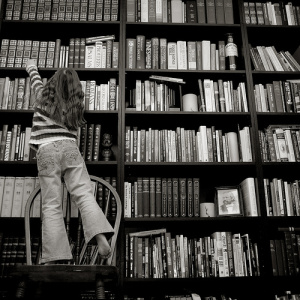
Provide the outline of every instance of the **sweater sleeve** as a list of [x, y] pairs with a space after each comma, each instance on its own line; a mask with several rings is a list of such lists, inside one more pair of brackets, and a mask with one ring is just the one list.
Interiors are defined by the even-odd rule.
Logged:
[[36, 97], [36, 99], [40, 98], [43, 88], [43, 83], [40, 75], [38, 71], [38, 69], [36, 65], [30, 65], [26, 67], [26, 71], [28, 72], [30, 78], [31, 84], [32, 89]]

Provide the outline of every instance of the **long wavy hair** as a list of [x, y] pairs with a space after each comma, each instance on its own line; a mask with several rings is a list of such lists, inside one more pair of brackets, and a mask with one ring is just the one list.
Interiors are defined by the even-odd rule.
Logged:
[[85, 124], [84, 113], [84, 102], [83, 104], [84, 95], [80, 81], [77, 73], [74, 69], [68, 68], [62, 68], [57, 70], [55, 74], [47, 81], [42, 91], [40, 99], [37, 99], [35, 106], [38, 106], [41, 110], [45, 111], [50, 118], [59, 123], [64, 125], [71, 130], [76, 130], [80, 127]]

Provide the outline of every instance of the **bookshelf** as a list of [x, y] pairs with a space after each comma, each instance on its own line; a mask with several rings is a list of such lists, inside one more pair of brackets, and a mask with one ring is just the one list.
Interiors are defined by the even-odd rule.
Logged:
[[[199, 178], [200, 184], [199, 202], [214, 202], [216, 187], [229, 187], [238, 186], [245, 178], [255, 178], [258, 216], [230, 216], [208, 218], [195, 216], [187, 217], [124, 217], [121, 224], [118, 266], [121, 274], [119, 288], [121, 297], [135, 298], [140, 297], [144, 298], [183, 295], [198, 293], [202, 299], [211, 296], [221, 300], [221, 295], [235, 299], [249, 300], [257, 297], [258, 290], [262, 299], [274, 299], [274, 295], [283, 296], [286, 290], [299, 295], [298, 276], [285, 275], [273, 276], [270, 241], [283, 238], [280, 228], [298, 227], [299, 215], [289, 216], [271, 215], [267, 209], [264, 179], [271, 181], [275, 178], [291, 183], [297, 180], [298, 161], [267, 161], [262, 150], [262, 134], [269, 125], [299, 125], [298, 112], [266, 111], [258, 103], [256, 85], [263, 89], [275, 81], [299, 80], [299, 70], [269, 71], [256, 69], [249, 50], [258, 46], [274, 46], [277, 51], [288, 51], [293, 54], [299, 46], [298, 40], [290, 37], [299, 35], [299, 25], [284, 23], [284, 25], [258, 24], [251, 23], [250, 15], [245, 15], [244, 0], [233, 0], [233, 23], [193, 22], [141, 22], [126, 18], [134, 16], [127, 11], [127, 1], [120, 1], [117, 21], [31, 20], [5, 20], [5, 0], [2, 4], [1, 39], [26, 39], [51, 41], [60, 38], [63, 45], [68, 45], [70, 38], [106, 35], [115, 35], [115, 40], [119, 42], [119, 61], [118, 68], [77, 68], [80, 80], [96, 80], [97, 84], [105, 83], [112, 77], [116, 78], [119, 89], [118, 110], [109, 111], [86, 111], [86, 118], [89, 124], [101, 123], [103, 133], [111, 133], [113, 140], [113, 155], [110, 161], [99, 160], [87, 162], [89, 173], [98, 176], [117, 176], [117, 190], [124, 201], [126, 195], [125, 182], [134, 183], [139, 178]], [[128, 233], [161, 228], [166, 228], [174, 238], [178, 233], [189, 238], [207, 237], [216, 232], [223, 231], [244, 234], [248, 233], [252, 241], [257, 243], [258, 259], [260, 266], [260, 276], [255, 276], [169, 278], [130, 278], [127, 273], [126, 248], [126, 237]], [[150, 162], [136, 157], [127, 160], [125, 155], [128, 148], [127, 130], [147, 131], [152, 130], [163, 136], [163, 131], [176, 132], [177, 128], [191, 132], [191, 138], [198, 130], [200, 125], [222, 131], [222, 136], [233, 132], [238, 133], [241, 128], [249, 127], [252, 160], [231, 161], [227, 158], [204, 161], [202, 156], [198, 154], [184, 160], [178, 152], [169, 157], [163, 155], [164, 148], [156, 156], [154, 151]], [[186, 67], [173, 68], [163, 67], [157, 62], [148, 62], [149, 67], [139, 68], [140, 64], [132, 65], [129, 61], [127, 52], [129, 39], [137, 41], [140, 36], [153, 41], [153, 38], [164, 39], [177, 45], [177, 41], [209, 41], [219, 50], [219, 41], [227, 42], [227, 33], [232, 33], [234, 42], [237, 46], [236, 69], [230, 71], [228, 58], [225, 58], [225, 70], [199, 68], [199, 61]], [[219, 81], [228, 82], [237, 101], [237, 109], [221, 111], [216, 108], [203, 111], [182, 111], [181, 95], [190, 94], [200, 95], [199, 80], [208, 80], [217, 86]], [[156, 81], [160, 88], [169, 91], [168, 97], [173, 97], [174, 102], [165, 110], [161, 110], [159, 106], [149, 110], [136, 107], [134, 103], [141, 95], [136, 92], [140, 83], [145, 84], [152, 75], [184, 79], [184, 84]], [[34, 161], [1, 161], [2, 176], [36, 176], [36, 165]], [[31, 125], [32, 112], [21, 110], [1, 110], [1, 124], [13, 125], [18, 121], [25, 127]], [[2, 75], [14, 78], [25, 76], [25, 71], [17, 67], [2, 67]], [[21, 223], [20, 218], [0, 218], [1, 224], [6, 225]], [[42, 77], [50, 78], [56, 68], [41, 69]], [[247, 95], [243, 97], [239, 83], [243, 83]], [[267, 1], [252, 1], [255, 5]], [[37, 24], [41, 27], [41, 31], [35, 31]], [[129, 4], [134, 5], [136, 1], [128, 0]], [[291, 1], [294, 6], [298, 5], [297, 1]], [[247, 110], [243, 103], [246, 98]], [[254, 18], [252, 9], [252, 23]], [[254, 286], [258, 289], [249, 288]]]

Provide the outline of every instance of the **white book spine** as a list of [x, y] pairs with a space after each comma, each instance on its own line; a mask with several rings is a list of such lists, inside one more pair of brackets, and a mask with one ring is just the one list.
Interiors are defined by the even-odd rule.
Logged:
[[187, 70], [187, 46], [186, 41], [177, 41], [177, 53], [178, 69], [181, 70]]
[[88, 45], [86, 46], [85, 47], [85, 68], [95, 68], [95, 55], [96, 49], [95, 45]]
[[168, 42], [167, 46], [168, 60], [168, 69], [176, 69], [178, 68], [177, 59], [177, 46], [175, 42]]
[[148, 0], [141, 0], [141, 22], [148, 22]]

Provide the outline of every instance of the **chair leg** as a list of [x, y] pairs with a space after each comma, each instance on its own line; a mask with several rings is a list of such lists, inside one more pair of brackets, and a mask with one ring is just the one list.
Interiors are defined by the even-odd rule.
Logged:
[[21, 280], [18, 284], [16, 291], [16, 295], [15, 295], [17, 299], [21, 299], [25, 297], [26, 290], [27, 286], [27, 282], [24, 278], [23, 280]]
[[106, 299], [105, 294], [104, 282], [103, 281], [101, 278], [96, 278], [96, 299], [106, 300], [104, 299]]

